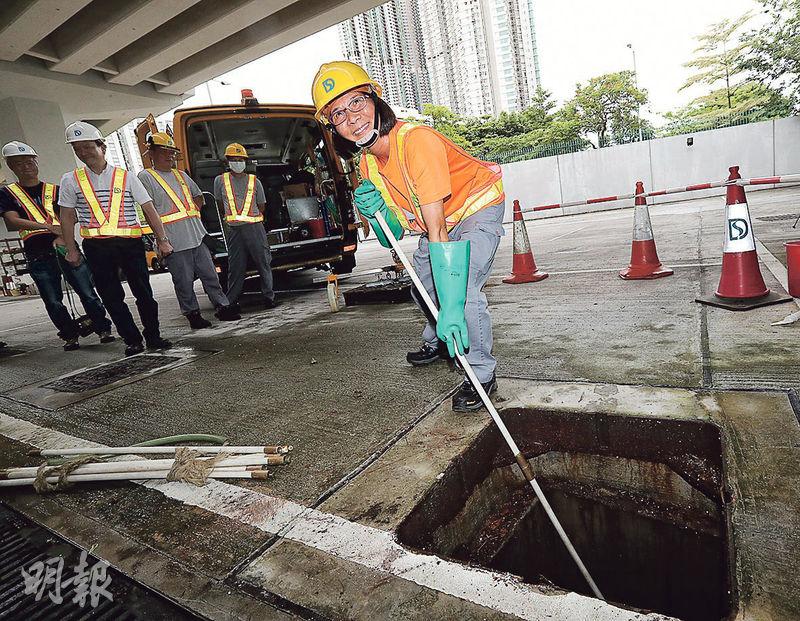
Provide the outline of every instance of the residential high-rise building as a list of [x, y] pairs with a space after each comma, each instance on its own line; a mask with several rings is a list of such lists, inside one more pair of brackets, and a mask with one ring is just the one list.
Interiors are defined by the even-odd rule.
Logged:
[[125, 168], [130, 171], [137, 173], [144, 168], [135, 135], [135, 128], [142, 119], [135, 119], [122, 127], [108, 135], [106, 140], [107, 148], [107, 158], [110, 164], [116, 166]]
[[391, 0], [386, 3], [339, 24], [339, 34], [342, 51], [345, 58], [364, 67], [372, 77], [383, 86], [385, 100], [393, 106], [421, 109], [423, 104], [430, 102], [430, 97], [421, 48], [422, 39], [416, 7], [418, 0]]
[[523, 109], [529, 104], [540, 81], [540, 76], [535, 31], [534, 0], [420, 0], [418, 5], [431, 89], [431, 96], [434, 102], [446, 105], [459, 114], [476, 116]]
[[522, 109], [529, 104], [540, 81], [535, 29], [534, 0], [393, 0], [341, 24], [340, 37], [345, 58], [363, 65], [373, 77], [384, 85], [387, 99], [391, 104], [420, 109], [427, 102], [446, 106], [461, 115], [478, 116]]

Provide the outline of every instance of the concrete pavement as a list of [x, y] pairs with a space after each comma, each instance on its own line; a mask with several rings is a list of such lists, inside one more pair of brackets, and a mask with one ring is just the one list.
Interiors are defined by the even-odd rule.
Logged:
[[[121, 357], [121, 344], [100, 345], [89, 339], [79, 352], [63, 353], [38, 299], [2, 302], [0, 336], [19, 353], [0, 359], [0, 466], [24, 463], [27, 446], [80, 439], [114, 446], [177, 433], [204, 432], [225, 435], [232, 444], [287, 443], [296, 447], [291, 464], [275, 469], [270, 483], [216, 484], [188, 492], [182, 484], [92, 486], [50, 496], [2, 492], [0, 500], [89, 547], [130, 575], [210, 618], [538, 618], [551, 613], [567, 618], [632, 618], [632, 613], [572, 593], [552, 610], [536, 597], [542, 589], [490, 574], [499, 586], [491, 597], [452, 585], [484, 579], [447, 560], [445, 574], [410, 575], [400, 564], [429, 561], [408, 555], [391, 535], [454, 458], [486, 427], [485, 417], [452, 417], [447, 398], [461, 380], [445, 363], [417, 370], [404, 364], [405, 352], [417, 346], [423, 322], [414, 305], [361, 306], [330, 314], [324, 291], [304, 273], [283, 286], [300, 292], [284, 294], [277, 310], [248, 312], [241, 321], [191, 333], [179, 313], [168, 274], [152, 278], [166, 337], [212, 355], [54, 411], [14, 398], [19, 388]], [[615, 273], [629, 263], [632, 209], [530, 222], [528, 226], [538, 266], [552, 275], [540, 283], [510, 287], [499, 282], [511, 269], [511, 235], [503, 239], [487, 289], [495, 324], [495, 351], [503, 381], [500, 397], [509, 402], [536, 385], [568, 382], [686, 389], [687, 394], [750, 389], [733, 408], [768, 417], [770, 410], [750, 412], [745, 405], [782, 397], [779, 420], [760, 441], [791, 449], [778, 440], [798, 432], [792, 410], [800, 380], [799, 324], [781, 328], [768, 325], [798, 308], [793, 303], [736, 313], [695, 304], [694, 298], [713, 291], [719, 278], [724, 198], [707, 198], [652, 207], [651, 214], [660, 258], [676, 275], [654, 281], [623, 282]], [[756, 236], [785, 265], [782, 242], [792, 238], [791, 220], [774, 218], [796, 212], [800, 188], [751, 192], [750, 205]], [[758, 601], [780, 620], [798, 607], [793, 580], [784, 566], [782, 586]], [[374, 555], [343, 552], [313, 524], [332, 524], [330, 533], [354, 532]], [[390, 264], [388, 253], [371, 240], [360, 247], [358, 270]], [[798, 496], [787, 489], [791, 461], [784, 454], [775, 494], [794, 504]], [[747, 577], [750, 593], [763, 576], [770, 557], [761, 553]], [[414, 438], [433, 426], [436, 449]], [[789, 517], [769, 508], [769, 519], [783, 530]], [[768, 287], [780, 289], [778, 278], [761, 265]], [[396, 477], [375, 479], [375, 471], [398, 471]], [[202, 307], [209, 316], [208, 302], [197, 288]], [[758, 470], [769, 480], [769, 462]], [[402, 241], [410, 253], [417, 240]], [[756, 511], [747, 520], [768, 519]]]

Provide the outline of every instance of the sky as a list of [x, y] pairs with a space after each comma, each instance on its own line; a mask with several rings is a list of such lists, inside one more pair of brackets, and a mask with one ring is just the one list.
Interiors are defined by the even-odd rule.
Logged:
[[[691, 71], [683, 66], [697, 46], [694, 37], [724, 17], [737, 17], [750, 9], [758, 15], [760, 4], [755, 0], [671, 0], [667, 2], [652, 0], [539, 0], [535, 3], [537, 40], [543, 86], [561, 103], [571, 97], [578, 82], [584, 83], [592, 76], [634, 68], [632, 54], [625, 44], [631, 43], [635, 51], [639, 85], [649, 91], [650, 102], [642, 114], [658, 124], [663, 113], [685, 105], [692, 99], [707, 92], [707, 87], [699, 86], [679, 91]], [[336, 27], [332, 27], [219, 77], [208, 85], [214, 104], [238, 102], [240, 88], [251, 88], [261, 102], [311, 103], [310, 86], [319, 64], [342, 57]], [[209, 102], [207, 88], [201, 85], [184, 105], [203, 105]]]

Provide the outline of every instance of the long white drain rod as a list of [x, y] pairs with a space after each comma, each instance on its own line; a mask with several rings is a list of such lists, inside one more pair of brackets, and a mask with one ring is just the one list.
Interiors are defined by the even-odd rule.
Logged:
[[[533, 489], [538, 499], [569, 553], [572, 557], [596, 597], [602, 600], [605, 599], [582, 561], [556, 516], [534, 476], [533, 471], [527, 459], [520, 451], [518, 447], [482, 385], [478, 380], [466, 358], [456, 347], [456, 357], [474, 387], [478, 393], [490, 415], [509, 447], [523, 474]], [[438, 318], [438, 309], [424, 287], [410, 262], [389, 228], [381, 212], [376, 212], [375, 216], [381, 228], [409, 274], [417, 290], [434, 318]]]

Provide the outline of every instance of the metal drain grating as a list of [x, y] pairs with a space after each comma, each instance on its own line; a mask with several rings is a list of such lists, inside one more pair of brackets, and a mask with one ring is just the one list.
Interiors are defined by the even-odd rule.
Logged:
[[[76, 584], [65, 584], [73, 575], [73, 569], [81, 561], [81, 550], [16, 513], [0, 506], [0, 619], [53, 620], [110, 620], [119, 621], [154, 620], [186, 620], [199, 618], [165, 598], [136, 583], [115, 570], [108, 567], [106, 576], [110, 581], [106, 588], [112, 599], [105, 596], [97, 597], [93, 608], [90, 598], [85, 598], [82, 606], [75, 600]], [[30, 584], [27, 594], [23, 571], [31, 575], [36, 564], [41, 563], [48, 568], [54, 568], [62, 564], [58, 557], [64, 561], [60, 589], [56, 590], [58, 582], [55, 572], [51, 573], [49, 583], [43, 585], [42, 594], [37, 600], [38, 591]], [[86, 555], [87, 568], [95, 567], [98, 562], [97, 558]]]
[[763, 216], [755, 218], [758, 220], [771, 222], [778, 221], [791, 220], [795, 220], [798, 216], [798, 214], [780, 214], [782, 215]]
[[789, 365], [776, 369], [766, 369], [759, 371], [750, 370], [746, 371], [725, 370], [713, 371], [713, 387], [725, 389], [782, 390], [800, 389], [800, 365]]
[[161, 368], [179, 361], [180, 357], [161, 355], [150, 355], [146, 354], [122, 360], [96, 368], [90, 369], [65, 377], [57, 379], [49, 383], [42, 385], [42, 387], [60, 392], [75, 393], [82, 393], [98, 389], [110, 384]]

